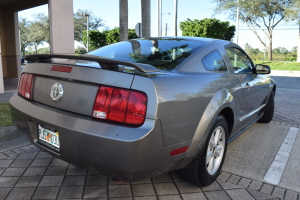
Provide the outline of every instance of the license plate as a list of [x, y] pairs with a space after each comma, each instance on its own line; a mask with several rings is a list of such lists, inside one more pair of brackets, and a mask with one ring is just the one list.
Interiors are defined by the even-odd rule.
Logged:
[[39, 140], [44, 142], [57, 148], [60, 148], [59, 135], [60, 134], [56, 131], [52, 131], [48, 129], [44, 126], [40, 124], [38, 124], [38, 128]]

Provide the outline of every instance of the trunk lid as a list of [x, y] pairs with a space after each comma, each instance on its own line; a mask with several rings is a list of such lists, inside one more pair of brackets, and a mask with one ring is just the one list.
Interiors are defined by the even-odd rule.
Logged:
[[[32, 87], [33, 100], [40, 103], [57, 108], [76, 113], [91, 116], [94, 103], [99, 85], [106, 85], [128, 89], [130, 89], [134, 76], [134, 74], [122, 73], [115, 71], [103, 70], [103, 69], [81, 66], [75, 66], [45, 63], [31, 63], [27, 64], [23, 72], [26, 73], [35, 74], [35, 76]], [[52, 88], [55, 84], [59, 84], [62, 86], [63, 90], [62, 98], [57, 103], [51, 96]], [[72, 69], [71, 73], [66, 72], [52, 71], [52, 66], [64, 66], [71, 67]]]

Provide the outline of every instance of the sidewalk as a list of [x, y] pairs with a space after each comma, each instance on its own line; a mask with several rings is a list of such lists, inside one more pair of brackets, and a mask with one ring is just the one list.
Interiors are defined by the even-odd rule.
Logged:
[[280, 76], [295, 77], [300, 77], [300, 71], [293, 71], [277, 70], [271, 70], [271, 72], [270, 76]]

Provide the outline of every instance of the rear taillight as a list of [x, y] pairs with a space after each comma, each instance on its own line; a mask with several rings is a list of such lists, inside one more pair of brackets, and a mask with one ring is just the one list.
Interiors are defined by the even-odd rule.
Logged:
[[31, 100], [32, 98], [32, 85], [34, 77], [34, 75], [33, 74], [29, 74], [23, 73], [25, 74], [22, 74], [21, 78], [20, 78], [18, 91], [20, 95], [26, 98]]
[[131, 90], [128, 90], [117, 88], [105, 86], [100, 86], [98, 90], [94, 105], [92, 116], [94, 118], [118, 122], [126, 124], [137, 125], [142, 125], [145, 119], [147, 103], [147, 97], [144, 93]]

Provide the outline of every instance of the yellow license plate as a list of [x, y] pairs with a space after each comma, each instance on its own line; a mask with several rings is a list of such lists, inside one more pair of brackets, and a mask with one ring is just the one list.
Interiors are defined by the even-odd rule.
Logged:
[[58, 132], [54, 132], [50, 130], [49, 130], [43, 126], [39, 124], [38, 123], [38, 128], [39, 140], [40, 140], [57, 148], [60, 148], [59, 135], [59, 133]]

